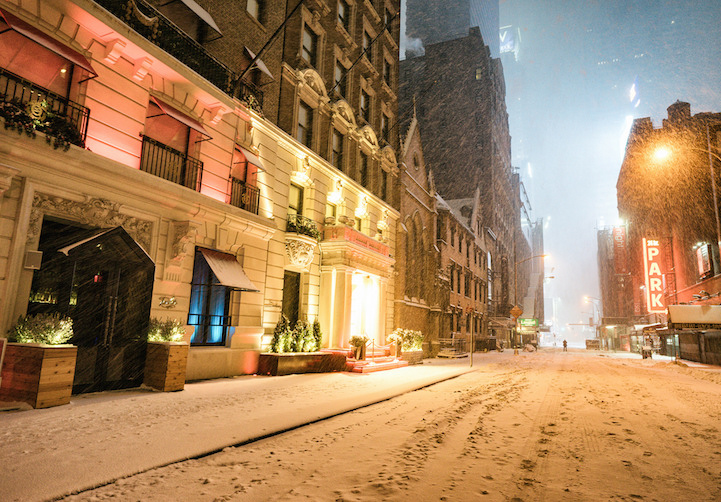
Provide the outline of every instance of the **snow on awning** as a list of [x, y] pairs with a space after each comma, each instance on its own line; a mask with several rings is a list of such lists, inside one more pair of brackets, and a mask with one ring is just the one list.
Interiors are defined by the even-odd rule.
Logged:
[[[258, 69], [267, 75], [274, 80], [274, 78], [272, 74], [267, 67], [263, 61], [260, 58], [256, 60], [255, 65]], [[247, 54], [251, 60], [255, 59], [256, 55], [251, 49], [245, 46], [245, 50]]]
[[153, 101], [165, 115], [167, 115], [206, 136], [210, 139], [212, 139], [208, 133], [203, 127], [201, 123], [195, 119], [166, 103], [160, 99], [152, 95], [151, 97]]
[[209, 249], [201, 248], [201, 253], [221, 284], [239, 290], [244, 291], [259, 292], [259, 289], [249, 280], [242, 267], [233, 255]]
[[262, 171], [264, 171], [264, 166], [261, 160], [258, 156], [246, 149], [236, 144], [236, 148], [241, 151], [248, 163], [252, 164], [258, 168]]
[[721, 327], [721, 305], [668, 305], [668, 324], [669, 328], [682, 329], [708, 329]]
[[79, 52], [36, 28], [19, 18], [4, 9], [0, 8], [0, 21], [7, 25], [7, 29], [0, 24], [0, 34], [10, 29], [28, 38], [72, 63], [89, 72], [93, 77], [97, 77], [97, 74], [93, 68], [89, 60]]

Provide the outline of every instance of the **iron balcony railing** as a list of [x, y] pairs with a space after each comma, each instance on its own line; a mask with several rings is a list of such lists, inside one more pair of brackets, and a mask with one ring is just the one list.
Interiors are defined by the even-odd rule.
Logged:
[[321, 233], [312, 219], [296, 214], [288, 214], [287, 219], [286, 232], [301, 234], [318, 240], [321, 238]]
[[192, 189], [198, 191], [202, 180], [203, 163], [200, 161], [146, 136], [143, 139], [140, 169], [156, 176]]
[[230, 198], [229, 203], [234, 206], [256, 214], [259, 212], [259, 202], [260, 190], [252, 185], [247, 184], [243, 181], [233, 177], [230, 178], [231, 185]]
[[235, 89], [238, 76], [232, 70], [210, 53], [199, 43], [188, 35], [145, 0], [96, 0], [96, 3], [122, 21], [137, 33], [162, 49], [190, 68], [227, 94], [235, 97], [236, 92], [240, 92], [239, 99], [247, 103], [249, 107], [260, 112], [262, 108], [263, 96], [261, 91], [250, 82], [240, 82], [239, 91]]
[[20, 77], [0, 67], [0, 113], [5, 119], [33, 121], [35, 129], [51, 136], [62, 136], [69, 143], [79, 146], [84, 147], [90, 113], [89, 109]]

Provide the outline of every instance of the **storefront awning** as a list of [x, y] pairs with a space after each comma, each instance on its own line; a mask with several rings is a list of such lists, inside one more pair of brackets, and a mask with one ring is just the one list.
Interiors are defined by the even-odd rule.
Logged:
[[203, 256], [217, 278], [222, 285], [243, 291], [259, 292], [259, 289], [249, 280], [242, 267], [233, 255], [204, 248], [200, 250]]
[[668, 305], [668, 327], [676, 329], [700, 329], [698, 330], [717, 328], [721, 327], [721, 305]]
[[237, 149], [241, 151], [245, 158], [246, 158], [247, 162], [255, 166], [264, 172], [264, 166], [262, 162], [259, 157], [246, 149], [238, 145]]
[[[98, 76], [88, 59], [77, 51], [36, 28], [19, 18], [4, 9], [0, 8], [0, 34], [10, 29], [28, 38], [83, 69], [89, 72], [94, 78]], [[7, 27], [1, 25], [3, 24], [7, 25]]]
[[182, 3], [210, 28], [216, 32], [216, 36], [205, 41], [216, 40], [222, 36], [222, 33], [212, 17], [206, 10], [193, 0], [170, 0], [161, 4], [161, 7], [178, 1]]
[[151, 96], [153, 101], [160, 109], [164, 114], [169, 116], [202, 134], [212, 139], [206, 130], [205, 130], [200, 122], [168, 104], [155, 96]]
[[[261, 59], [256, 59], [255, 65], [260, 71], [264, 73], [272, 79], [275, 79], [265, 64]], [[256, 55], [252, 50], [245, 46], [245, 50], [247, 54], [251, 60], [255, 59]]]

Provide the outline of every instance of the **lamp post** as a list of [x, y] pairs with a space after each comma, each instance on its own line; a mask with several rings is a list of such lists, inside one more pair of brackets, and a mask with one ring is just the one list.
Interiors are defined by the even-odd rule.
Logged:
[[546, 258], [550, 255], [546, 254], [537, 255], [526, 258], [520, 261], [515, 262], [514, 267], [514, 301], [516, 305], [512, 311], [519, 312], [518, 315], [514, 315], [515, 319], [514, 334], [514, 355], [518, 355], [518, 323], [517, 318], [523, 313], [521, 308], [518, 304], [518, 294], [517, 271], [518, 265], [526, 262], [533, 259], [538, 258]]

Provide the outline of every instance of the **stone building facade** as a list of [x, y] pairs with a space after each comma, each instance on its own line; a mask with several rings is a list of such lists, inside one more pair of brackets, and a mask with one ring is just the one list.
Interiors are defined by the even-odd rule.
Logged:
[[[395, 234], [398, 217], [397, 170], [392, 146], [380, 141], [387, 93], [377, 89], [367, 124], [356, 121], [358, 103], [327, 97], [334, 84], [314, 69], [293, 67], [281, 57], [291, 42], [269, 49], [252, 73], [240, 80], [242, 70], [261, 49], [259, 33], [269, 33], [283, 22], [285, 7], [259, 14], [252, 2], [201, 2], [196, 10], [158, 10], [143, 0], [1, 2], [0, 79], [7, 92], [1, 104], [6, 128], [0, 132], [0, 328], [4, 333], [21, 314], [56, 311], [76, 318], [80, 391], [130, 386], [142, 378], [142, 349], [137, 349], [151, 317], [184, 321], [190, 348], [186, 378], [195, 379], [254, 373], [258, 356], [283, 311], [309, 321], [320, 319], [326, 347], [345, 347], [351, 334], [365, 334], [381, 344], [393, 327]], [[355, 46], [337, 27], [338, 5], [316, 0], [297, 10], [296, 27], [306, 22], [327, 32], [324, 55], [338, 53], [330, 35], [341, 37], [350, 48]], [[348, 3], [352, 18], [364, 22], [370, 15], [379, 31], [381, 15], [371, 3]], [[343, 163], [337, 164], [323, 138], [332, 138], [331, 124], [344, 134]], [[297, 110], [302, 99], [310, 106], [313, 141], [305, 145]], [[282, 82], [292, 83], [294, 119], [289, 122], [277, 113], [284, 98]], [[398, 58], [390, 39], [396, 34], [382, 34], [384, 46], [374, 44], [379, 58]], [[99, 343], [97, 332], [112, 334]], [[18, 121], [28, 115], [34, 126]], [[368, 169], [359, 169], [365, 154]], [[246, 37], [237, 26], [249, 26]]]

